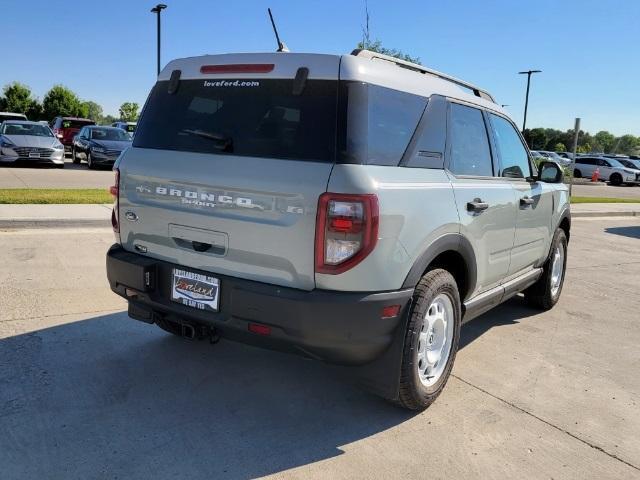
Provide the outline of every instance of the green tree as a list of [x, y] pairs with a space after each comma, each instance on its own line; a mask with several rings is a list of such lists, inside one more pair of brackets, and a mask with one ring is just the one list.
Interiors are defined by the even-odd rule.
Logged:
[[546, 148], [548, 138], [545, 129], [541, 128], [536, 128], [529, 130], [525, 131], [525, 138], [529, 145], [532, 150], [542, 150]]
[[110, 125], [118, 120], [115, 116], [108, 114], [104, 116], [103, 115], [101, 122], [102, 124], [106, 125]]
[[364, 40], [356, 45], [358, 49], [364, 49], [379, 53], [397, 58], [406, 61], [414, 63], [420, 63], [420, 58], [412, 56], [401, 51], [397, 49], [390, 49], [383, 46], [382, 45], [381, 41], [377, 39], [371, 42], [366, 40]]
[[24, 114], [31, 119], [35, 119], [39, 116], [40, 106], [37, 100], [32, 95], [32, 93], [29, 87], [18, 82], [14, 82], [4, 87], [2, 96], [0, 102], [2, 110]]
[[567, 151], [566, 148], [566, 146], [562, 143], [557, 143], [554, 147], [554, 151], [557, 152], [563, 152]]
[[102, 122], [103, 118], [103, 110], [101, 106], [95, 102], [91, 101], [85, 101], [81, 103], [86, 110], [86, 117], [97, 122], [98, 123]]
[[57, 116], [82, 116], [88, 114], [88, 108], [83, 104], [75, 93], [63, 85], [55, 85], [48, 91], [43, 100], [43, 114], [45, 119], [50, 120]]
[[635, 154], [640, 147], [640, 137], [636, 137], [630, 134], [621, 136], [617, 139], [614, 153], [620, 153], [624, 154], [629, 155]]
[[601, 150], [605, 153], [611, 153], [615, 145], [615, 137], [610, 133], [606, 131], [599, 131], [594, 137], [595, 143], [597, 148]]
[[125, 121], [131, 122], [136, 121], [138, 117], [138, 113], [139, 105], [134, 102], [125, 102], [120, 106], [119, 110], [120, 120]]

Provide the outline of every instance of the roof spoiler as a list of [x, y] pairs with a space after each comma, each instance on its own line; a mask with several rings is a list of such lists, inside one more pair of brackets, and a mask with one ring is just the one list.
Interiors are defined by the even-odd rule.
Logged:
[[441, 79], [455, 84], [459, 86], [472, 91], [474, 95], [492, 102], [496, 103], [493, 97], [486, 91], [470, 83], [428, 68], [421, 65], [396, 58], [391, 56], [363, 49], [356, 49], [351, 52], [351, 55], [364, 58], [367, 58], [372, 60], [377, 59], [392, 63], [399, 67], [414, 71], [420, 73], [434, 76]]

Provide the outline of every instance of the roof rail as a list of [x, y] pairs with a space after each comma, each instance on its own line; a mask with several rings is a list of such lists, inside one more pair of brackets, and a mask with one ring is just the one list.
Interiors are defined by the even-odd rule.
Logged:
[[446, 81], [451, 82], [461, 87], [471, 90], [475, 96], [488, 100], [494, 103], [496, 103], [493, 97], [486, 91], [470, 83], [437, 71], [428, 68], [421, 65], [403, 60], [387, 55], [363, 49], [356, 49], [351, 52], [351, 55], [372, 59], [379, 59], [393, 63], [399, 67], [415, 71], [424, 74], [431, 75]]

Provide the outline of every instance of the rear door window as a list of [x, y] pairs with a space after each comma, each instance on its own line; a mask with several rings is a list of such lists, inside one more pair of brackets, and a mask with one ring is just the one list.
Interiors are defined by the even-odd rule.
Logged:
[[458, 104], [452, 102], [450, 112], [450, 126], [449, 139], [450, 143], [449, 158], [449, 170], [456, 175], [469, 176], [493, 176], [493, 168], [488, 136], [482, 112], [478, 109]]
[[144, 148], [257, 157], [335, 162], [337, 91], [337, 80], [308, 80], [301, 94], [294, 95], [293, 79], [233, 80], [182, 80], [175, 95], [167, 92], [169, 81], [158, 82], [152, 91], [136, 130], [134, 146]]

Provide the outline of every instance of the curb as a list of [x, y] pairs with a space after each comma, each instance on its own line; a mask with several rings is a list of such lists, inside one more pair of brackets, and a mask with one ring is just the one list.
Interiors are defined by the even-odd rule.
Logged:
[[53, 219], [28, 219], [14, 219], [6, 220], [0, 219], [0, 229], [15, 229], [38, 228], [62, 228], [85, 227], [107, 227], [111, 228], [111, 224], [109, 219]]
[[640, 217], [640, 211], [613, 211], [607, 212], [591, 211], [579, 212], [571, 211], [571, 218], [595, 218], [599, 217], [603, 218], [620, 217]]

